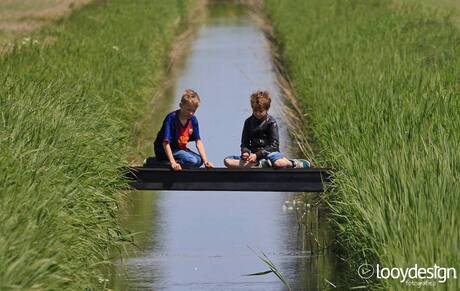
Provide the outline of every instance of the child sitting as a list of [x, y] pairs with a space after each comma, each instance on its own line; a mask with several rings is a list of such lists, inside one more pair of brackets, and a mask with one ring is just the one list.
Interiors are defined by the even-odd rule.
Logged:
[[245, 120], [241, 142], [241, 156], [229, 156], [224, 159], [225, 166], [230, 168], [243, 167], [265, 167], [270, 166], [278, 168], [306, 168], [310, 167], [310, 162], [306, 160], [294, 159], [289, 159], [279, 152], [279, 136], [277, 122], [268, 112], [270, 107], [271, 99], [267, 91], [257, 91], [251, 95], [251, 105], [253, 113], [250, 117]]
[[[177, 171], [182, 169], [182, 167], [200, 167], [203, 163], [206, 168], [212, 168], [213, 164], [207, 160], [203, 143], [200, 138], [198, 120], [194, 115], [200, 103], [200, 96], [194, 91], [188, 88], [183, 94], [179, 105], [180, 109], [172, 112], [167, 115], [164, 120], [161, 129], [158, 133], [154, 143], [154, 150], [157, 161], [169, 161], [171, 168]], [[187, 148], [188, 141], [195, 141], [199, 154], [196, 153]]]

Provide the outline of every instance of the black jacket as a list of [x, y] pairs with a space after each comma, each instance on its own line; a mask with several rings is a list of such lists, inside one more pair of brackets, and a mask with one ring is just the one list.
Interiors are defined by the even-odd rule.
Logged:
[[241, 145], [241, 153], [256, 153], [257, 159], [261, 159], [270, 153], [273, 152], [279, 151], [279, 136], [277, 122], [271, 115], [267, 115], [266, 118], [259, 120], [254, 117], [254, 114], [245, 120], [242, 136]]

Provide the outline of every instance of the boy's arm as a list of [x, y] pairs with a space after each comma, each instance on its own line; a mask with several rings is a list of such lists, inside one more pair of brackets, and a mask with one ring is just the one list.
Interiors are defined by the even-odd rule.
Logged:
[[201, 139], [197, 139], [199, 140], [196, 140], [196, 146], [204, 164], [206, 168], [212, 168], [214, 167], [212, 163], [207, 160], [205, 151], [203, 143]]
[[244, 124], [241, 141], [241, 147], [240, 145], [241, 150], [241, 154], [248, 153], [248, 154], [251, 152], [249, 148], [249, 129], [248, 120], [246, 120]]
[[198, 119], [194, 115], [192, 119], [193, 131], [192, 140], [194, 140], [196, 144], [197, 149], [199, 153], [205, 167], [208, 168], [212, 168], [214, 167], [212, 163], [207, 160], [206, 154], [203, 143], [200, 137]]
[[260, 150], [255, 153], [257, 157], [257, 159], [261, 159], [270, 153], [278, 150], [279, 146], [279, 136], [278, 127], [276, 121], [270, 124], [268, 135], [269, 137], [269, 144], [264, 147]]
[[164, 141], [166, 142], [163, 142], [163, 147], [166, 155], [171, 164], [171, 168], [174, 170], [180, 170], [183, 168], [175, 161], [169, 142]]

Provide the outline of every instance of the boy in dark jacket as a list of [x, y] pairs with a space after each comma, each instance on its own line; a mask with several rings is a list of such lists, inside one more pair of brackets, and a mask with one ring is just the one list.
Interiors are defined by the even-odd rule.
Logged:
[[278, 127], [275, 119], [267, 113], [270, 107], [271, 99], [267, 91], [257, 91], [251, 95], [251, 105], [253, 113], [250, 117], [246, 119], [243, 130], [241, 144], [241, 156], [230, 156], [224, 159], [225, 166], [230, 168], [241, 167], [261, 167], [272, 166], [278, 168], [309, 168], [311, 163], [306, 160], [294, 159], [289, 159], [279, 152], [279, 138]]

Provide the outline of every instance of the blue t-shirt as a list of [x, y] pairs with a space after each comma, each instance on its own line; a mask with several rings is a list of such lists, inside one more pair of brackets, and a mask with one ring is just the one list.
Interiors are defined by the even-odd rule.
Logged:
[[200, 139], [198, 121], [196, 117], [192, 115], [192, 118], [188, 119], [184, 126], [182, 125], [179, 119], [179, 109], [170, 113], [166, 116], [164, 120], [161, 128], [156, 137], [154, 144], [154, 148], [157, 159], [167, 159], [166, 155], [163, 148], [163, 142], [168, 142], [170, 145], [172, 150], [180, 150], [178, 149], [187, 150], [187, 143], [190, 141], [196, 141]]

